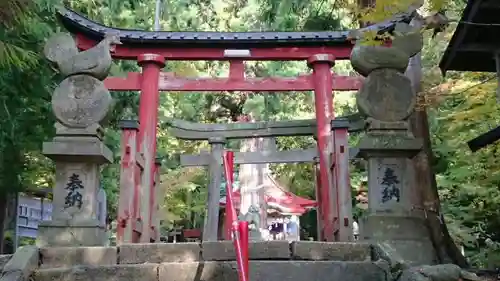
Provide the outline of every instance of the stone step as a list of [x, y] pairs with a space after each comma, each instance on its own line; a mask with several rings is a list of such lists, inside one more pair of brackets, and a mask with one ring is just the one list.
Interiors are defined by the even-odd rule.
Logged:
[[[218, 242], [188, 243], [169, 243], [127, 244], [116, 247], [55, 247], [41, 249], [41, 268], [70, 267], [76, 265], [96, 265], [134, 264], [151, 263], [208, 261], [235, 261], [234, 245], [229, 241], [220, 241]], [[320, 242], [302, 241], [290, 243], [286, 241], [270, 241], [268, 242], [254, 242], [250, 243], [249, 259], [254, 260], [323, 260], [346, 261], [370, 261], [371, 248], [369, 244], [361, 243]]]
[[[208, 261], [210, 262], [193, 262], [150, 264], [120, 265], [108, 266], [81, 266], [70, 268], [62, 268], [40, 269], [33, 274], [34, 281], [115, 281], [130, 280], [151, 281], [238, 281], [237, 266], [235, 262]], [[352, 262], [330, 261], [291, 261], [250, 261], [250, 281], [275, 281], [279, 280], [296, 281], [318, 281], [331, 280], [354, 281], [386, 281], [388, 275], [386, 262]]]
[[3, 269], [9, 260], [11, 259], [12, 255], [0, 255], [0, 270], [4, 270]]

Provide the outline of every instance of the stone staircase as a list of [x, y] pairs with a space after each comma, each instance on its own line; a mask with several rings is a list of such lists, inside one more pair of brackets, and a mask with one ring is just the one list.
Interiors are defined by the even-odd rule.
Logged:
[[[39, 249], [39, 267], [33, 271], [30, 277], [35, 281], [120, 281], [125, 280], [160, 281], [238, 281], [238, 277], [234, 249], [231, 241], [215, 242], [164, 244], [129, 244], [116, 247], [63, 247]], [[388, 263], [382, 260], [372, 261], [372, 247], [368, 244], [358, 243], [295, 242], [280, 241], [256, 242], [250, 244], [250, 281], [318, 281], [328, 280], [351, 281], [388, 281]]]

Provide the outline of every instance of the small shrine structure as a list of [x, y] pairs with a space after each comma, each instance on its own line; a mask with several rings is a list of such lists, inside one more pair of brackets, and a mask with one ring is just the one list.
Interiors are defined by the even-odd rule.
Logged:
[[[285, 240], [296, 241], [300, 240], [300, 217], [309, 210], [317, 206], [317, 201], [298, 196], [293, 193], [288, 191], [274, 179], [272, 175], [266, 173], [267, 183], [261, 187], [265, 197], [266, 213], [265, 220], [266, 232], [263, 238], [265, 240]], [[238, 210], [241, 203], [241, 193], [239, 190], [233, 193], [233, 200]], [[226, 195], [220, 199], [220, 207], [226, 207]], [[275, 225], [279, 225], [279, 229], [274, 228]]]

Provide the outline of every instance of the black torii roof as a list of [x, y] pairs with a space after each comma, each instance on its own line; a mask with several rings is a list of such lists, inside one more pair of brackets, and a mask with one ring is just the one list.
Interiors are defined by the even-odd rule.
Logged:
[[462, 16], [455, 32], [445, 52], [439, 66], [444, 74], [449, 70], [462, 71], [496, 72], [494, 53], [500, 50], [500, 0], [468, 0], [467, 5], [463, 12]]
[[[134, 45], [140, 44], [153, 45], [161, 45], [165, 47], [178, 47], [193, 46], [192, 44], [199, 46], [212, 46], [223, 45], [227, 47], [241, 47], [241, 45], [248, 47], [252, 46], [257, 47], [275, 47], [321, 46], [344, 45], [351, 44], [348, 39], [348, 31], [329, 31], [307, 32], [192, 32], [188, 31], [178, 32], [161, 31], [157, 32], [108, 27], [95, 22], [76, 12], [66, 8], [60, 8], [57, 14], [63, 25], [69, 32], [82, 34], [97, 41], [101, 40], [106, 33], [115, 33], [119, 34], [121, 43]], [[412, 18], [413, 14], [402, 14], [387, 21], [374, 25], [368, 27], [363, 29], [373, 29], [383, 32], [392, 30], [396, 22], [410, 22]]]
[[[500, 51], [500, 0], [468, 0], [466, 7], [463, 12], [462, 16], [454, 34], [445, 52], [439, 65], [444, 75], [448, 70], [463, 71], [492, 72], [497, 72], [495, 54]], [[500, 138], [500, 126], [471, 140], [467, 143], [472, 152], [476, 151], [499, 140]]]

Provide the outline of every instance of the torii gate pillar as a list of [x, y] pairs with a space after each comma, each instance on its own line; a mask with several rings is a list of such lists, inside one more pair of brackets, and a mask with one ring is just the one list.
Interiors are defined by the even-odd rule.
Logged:
[[321, 228], [318, 234], [318, 240], [323, 241], [335, 241], [334, 230], [335, 210], [336, 198], [334, 198], [333, 185], [330, 156], [332, 151], [332, 135], [330, 125], [333, 114], [333, 92], [332, 94], [333, 83], [331, 69], [335, 62], [335, 56], [327, 54], [318, 54], [308, 58], [308, 66], [313, 69], [313, 74], [315, 102], [315, 108], [317, 124], [317, 137], [319, 160], [319, 184], [317, 192], [318, 196], [318, 210], [320, 222], [318, 222]]
[[138, 140], [140, 153], [142, 153], [144, 158], [144, 174], [140, 189], [141, 207], [141, 217], [143, 221], [142, 228], [142, 232], [140, 240], [141, 243], [150, 243], [151, 233], [149, 222], [150, 214], [150, 209], [147, 207], [150, 203], [150, 191], [154, 183], [155, 171], [156, 139], [158, 115], [159, 97], [159, 80], [161, 68], [165, 67], [165, 57], [155, 54], [144, 54], [139, 56], [137, 60], [142, 69], [140, 102], [139, 105], [139, 131]]

